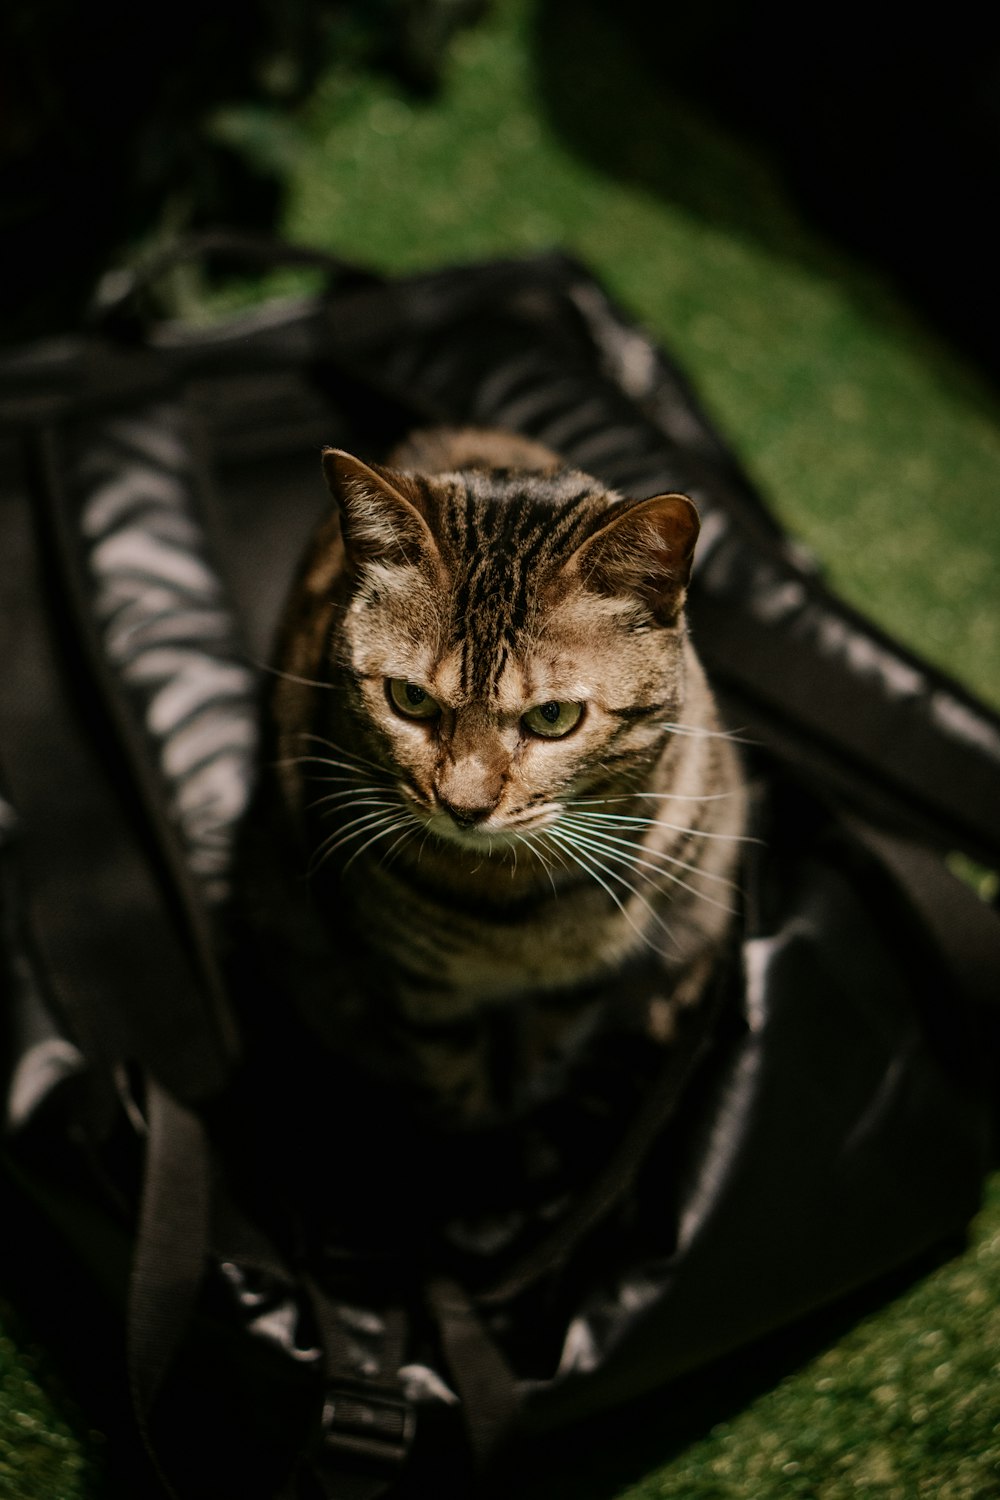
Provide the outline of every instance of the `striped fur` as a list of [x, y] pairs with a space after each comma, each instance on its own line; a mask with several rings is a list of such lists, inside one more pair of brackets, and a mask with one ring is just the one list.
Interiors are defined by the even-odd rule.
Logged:
[[[699, 995], [731, 916], [744, 809], [739, 766], [688, 638], [682, 608], [698, 521], [694, 507], [681, 495], [627, 501], [533, 442], [502, 433], [467, 431], [417, 433], [381, 468], [329, 449], [323, 461], [336, 504], [312, 540], [281, 629], [271, 729], [283, 801], [298, 830], [315, 898], [338, 932], [351, 980], [378, 1014], [387, 1051], [423, 1098], [457, 1119], [478, 1120], [556, 1088], [562, 1066], [601, 1008], [600, 986], [637, 955], [656, 953], [665, 981], [649, 1002], [648, 1030], [666, 1042], [677, 1006]], [[516, 1059], [504, 1078], [490, 1044], [497, 1014], [517, 1017]], [[579, 719], [564, 736], [548, 738], [547, 719], [563, 705]]]

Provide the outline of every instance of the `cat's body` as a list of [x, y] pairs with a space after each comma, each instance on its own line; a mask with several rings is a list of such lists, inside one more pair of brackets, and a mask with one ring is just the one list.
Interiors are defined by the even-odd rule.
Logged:
[[[381, 468], [328, 449], [323, 464], [337, 504], [312, 539], [282, 625], [270, 728], [282, 803], [295, 828], [320, 918], [334, 931], [339, 969], [305, 1001], [308, 1023], [336, 1048], [356, 1028], [383, 1057], [371, 1059], [446, 1118], [476, 1122], [556, 1088], [566, 1057], [613, 1003], [615, 974], [654, 952], [663, 975], [640, 1023], [668, 1043], [677, 1007], [698, 999], [731, 920], [744, 807], [739, 765], [686, 632], [682, 606], [698, 521], [692, 505], [679, 495], [626, 502], [536, 444], [506, 434], [460, 431], [416, 434]], [[505, 1058], [494, 1056], [497, 1014], [507, 1017]]]

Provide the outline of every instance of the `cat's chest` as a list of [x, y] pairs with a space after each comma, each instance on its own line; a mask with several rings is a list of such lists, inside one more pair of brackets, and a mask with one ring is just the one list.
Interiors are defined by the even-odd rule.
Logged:
[[476, 902], [474, 882], [465, 884], [461, 901], [421, 888], [420, 883], [383, 873], [367, 884], [357, 887], [349, 903], [347, 938], [373, 982], [402, 1016], [419, 1024], [447, 1023], [486, 1007], [519, 1002], [529, 996], [579, 988], [621, 960], [630, 945], [607, 916], [598, 891], [582, 889], [555, 898], [537, 894], [516, 902]]

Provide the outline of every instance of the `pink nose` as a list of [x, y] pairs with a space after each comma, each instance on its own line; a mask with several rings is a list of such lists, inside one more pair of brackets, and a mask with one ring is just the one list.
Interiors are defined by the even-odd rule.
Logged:
[[469, 806], [452, 802], [439, 795], [439, 801], [441, 806], [452, 818], [459, 827], [468, 828], [485, 820], [493, 810], [492, 805], [480, 806]]

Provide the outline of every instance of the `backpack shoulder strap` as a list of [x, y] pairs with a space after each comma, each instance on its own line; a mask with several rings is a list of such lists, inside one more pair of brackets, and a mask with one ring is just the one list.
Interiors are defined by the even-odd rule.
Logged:
[[[101, 625], [125, 629], [128, 600], [111, 600], [105, 620], [100, 620], [77, 497], [68, 479], [68, 435], [50, 426], [31, 432], [27, 444], [35, 505], [25, 496], [4, 503], [3, 587], [15, 629], [12, 657], [19, 665], [0, 689], [0, 741], [14, 805], [24, 832], [23, 857], [29, 917], [54, 992], [74, 1033], [105, 1062], [138, 1061], [181, 1099], [205, 1097], [221, 1087], [236, 1052], [236, 1037], [222, 985], [204, 905], [165, 807], [168, 790], [150, 764], [150, 748], [125, 685], [110, 666]], [[128, 503], [140, 507], [163, 488], [164, 478], [151, 467], [137, 473], [133, 454]]]

